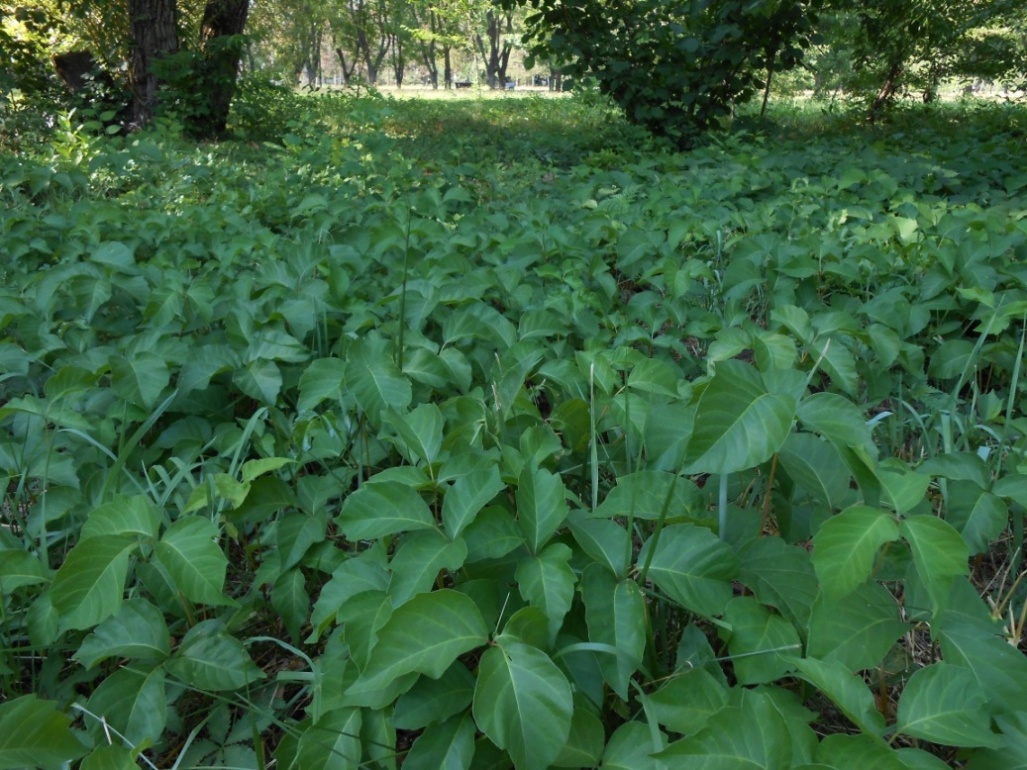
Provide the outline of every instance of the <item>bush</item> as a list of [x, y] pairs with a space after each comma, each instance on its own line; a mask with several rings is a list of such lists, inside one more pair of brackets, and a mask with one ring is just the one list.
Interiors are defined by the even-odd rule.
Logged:
[[612, 96], [632, 121], [644, 125], [656, 134], [668, 136], [689, 145], [696, 134], [713, 127], [739, 103], [755, 97], [775, 70], [789, 70], [798, 64], [810, 42], [813, 20], [812, 2], [750, 2], [735, 0], [715, 4], [698, 0], [635, 0], [631, 2], [532, 0], [526, 39], [534, 55], [562, 64], [563, 74], [575, 78], [594, 76], [603, 92]]

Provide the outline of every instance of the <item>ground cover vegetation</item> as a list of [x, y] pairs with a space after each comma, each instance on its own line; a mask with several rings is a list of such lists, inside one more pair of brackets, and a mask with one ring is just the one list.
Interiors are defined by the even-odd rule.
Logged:
[[197, 146], [182, 139], [181, 125], [160, 118], [151, 131], [110, 138], [65, 116], [52, 128], [5, 135], [0, 164], [0, 465], [4, 479], [0, 542], [0, 767], [165, 768], [547, 768], [1018, 768], [1027, 754], [1023, 506], [1027, 496], [1027, 424], [1022, 366], [1027, 315], [1027, 172], [1021, 160], [1026, 117], [1018, 107], [964, 103], [893, 115], [887, 126], [856, 126], [848, 115], [772, 110], [761, 132], [719, 133], [685, 153], [629, 124], [601, 97], [405, 103], [370, 94], [297, 98], [279, 90], [243, 91], [233, 107], [241, 141]]

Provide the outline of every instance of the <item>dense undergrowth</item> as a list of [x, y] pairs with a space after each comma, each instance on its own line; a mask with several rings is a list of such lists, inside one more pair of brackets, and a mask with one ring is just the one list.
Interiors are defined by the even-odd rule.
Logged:
[[0, 768], [31, 766], [295, 768], [741, 768], [1018, 768], [1027, 756], [1023, 503], [1027, 498], [1027, 424], [1022, 366], [1027, 302], [1027, 171], [1021, 159], [1025, 114], [1011, 108], [938, 107], [870, 130], [815, 113], [778, 115], [759, 131], [724, 133], [683, 155], [644, 138], [591, 98], [419, 103], [334, 95], [296, 102], [275, 93], [239, 107], [236, 143], [189, 147], [167, 123], [151, 134], [103, 140], [65, 120], [43, 142], [9, 134], [0, 161], [0, 460], [5, 485], [0, 533]]

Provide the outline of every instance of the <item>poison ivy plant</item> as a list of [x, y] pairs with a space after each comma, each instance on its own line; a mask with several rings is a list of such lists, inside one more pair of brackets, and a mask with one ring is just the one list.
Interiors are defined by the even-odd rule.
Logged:
[[1027, 233], [1019, 216], [1027, 181], [1017, 170], [1017, 112], [942, 113], [957, 120], [880, 129], [872, 142], [819, 116], [815, 127], [784, 115], [771, 140], [730, 134], [683, 155], [649, 143], [585, 98], [440, 106], [335, 96], [303, 102], [306, 117], [279, 144], [188, 147], [161, 133], [48, 145], [0, 161], [0, 227], [7, 259], [0, 268], [0, 590], [0, 767], [230, 766], [611, 768], [708, 767], [944, 767], [955, 755], [970, 768], [1017, 767], [1025, 732], [1019, 710], [1027, 683], [1019, 560], [1027, 485], [1027, 424], [1021, 416]]

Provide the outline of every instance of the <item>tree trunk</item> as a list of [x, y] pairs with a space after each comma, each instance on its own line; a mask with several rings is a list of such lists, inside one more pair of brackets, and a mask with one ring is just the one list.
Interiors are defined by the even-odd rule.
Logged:
[[453, 86], [453, 75], [451, 51], [451, 46], [447, 45], [444, 48], [444, 77], [445, 89], [451, 89]]
[[485, 41], [479, 32], [475, 33], [474, 40], [485, 67], [487, 82], [491, 89], [505, 88], [506, 72], [512, 50], [512, 45], [503, 39], [504, 25], [506, 33], [512, 33], [512, 16], [508, 14], [499, 15], [493, 7], [486, 12], [486, 33], [488, 41], [487, 50]]
[[357, 61], [355, 59], [351, 67], [347, 68], [346, 59], [343, 51], [341, 47], [336, 47], [335, 51], [340, 62], [342, 73], [343, 84], [346, 85], [349, 81], [353, 74], [357, 65]]
[[239, 64], [243, 48], [243, 42], [239, 37], [244, 30], [249, 8], [249, 0], [207, 0], [201, 25], [200, 46], [202, 57], [202, 85], [203, 97], [206, 103], [206, 114], [195, 118], [192, 130], [197, 136], [211, 138], [223, 135], [226, 129], [231, 100], [234, 95]]
[[402, 38], [398, 34], [394, 36], [393, 51], [393, 70], [397, 89], [401, 89], [403, 82], [405, 71], [405, 54], [402, 43]]
[[892, 63], [884, 82], [871, 105], [868, 116], [871, 123], [876, 122], [877, 118], [893, 97], [897, 90], [899, 81], [899, 77], [902, 71], [902, 58], [896, 58]]
[[128, 0], [133, 39], [131, 69], [134, 121], [138, 127], [144, 127], [152, 122], [157, 107], [160, 82], [152, 70], [152, 65], [164, 56], [174, 53], [178, 50], [177, 20], [176, 0]]
[[[436, 40], [434, 37], [427, 41], [421, 40], [416, 40], [421, 61], [427, 70], [430, 83], [434, 89], [438, 89], [438, 66], [436, 58]], [[434, 16], [432, 16], [432, 30], [434, 33]]]
[[772, 85], [773, 69], [773, 57], [768, 57], [767, 76], [763, 97], [760, 114], [761, 119], [765, 117]]

